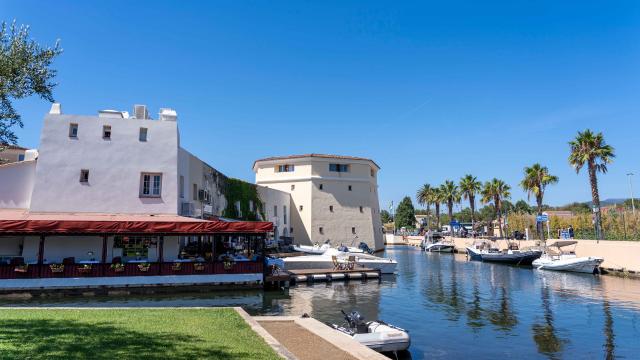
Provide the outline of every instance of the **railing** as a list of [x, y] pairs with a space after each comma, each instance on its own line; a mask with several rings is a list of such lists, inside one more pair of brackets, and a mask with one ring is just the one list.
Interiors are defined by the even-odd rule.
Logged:
[[94, 277], [148, 276], [169, 275], [197, 275], [230, 274], [263, 273], [263, 263], [259, 261], [248, 261], [228, 264], [222, 263], [197, 263], [189, 262], [177, 263], [171, 262], [142, 264], [136, 263], [124, 263], [121, 267], [110, 264], [93, 264], [89, 267], [79, 264], [67, 264], [62, 268], [45, 264], [40, 265], [35, 264], [24, 267], [4, 264], [0, 265], [0, 279], [59, 278]]

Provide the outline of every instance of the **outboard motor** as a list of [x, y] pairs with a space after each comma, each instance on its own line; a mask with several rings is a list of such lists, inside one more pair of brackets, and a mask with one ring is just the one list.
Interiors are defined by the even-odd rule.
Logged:
[[370, 249], [368, 245], [364, 242], [360, 242], [360, 243], [358, 247], [365, 252], [369, 254], [373, 254], [374, 253], [372, 249]]
[[347, 247], [342, 244], [341, 244], [339, 248], [338, 246], [338, 251], [344, 252], [348, 252], [349, 251], [348, 248], [349, 247]]
[[364, 320], [364, 317], [357, 311], [353, 311], [349, 314], [347, 314], [343, 311], [342, 311], [345, 316], [345, 319], [348, 323], [351, 328], [356, 330], [357, 333], [368, 333], [368, 327]]

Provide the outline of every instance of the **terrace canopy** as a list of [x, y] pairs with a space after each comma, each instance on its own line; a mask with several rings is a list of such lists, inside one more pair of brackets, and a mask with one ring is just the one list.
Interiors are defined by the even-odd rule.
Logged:
[[225, 233], [265, 233], [273, 230], [273, 224], [269, 222], [252, 222], [242, 221], [204, 220], [171, 215], [138, 215], [116, 214], [86, 214], [64, 213], [29, 213], [23, 210], [0, 210], [0, 233], [9, 234], [70, 235], [126, 234], [189, 235]]

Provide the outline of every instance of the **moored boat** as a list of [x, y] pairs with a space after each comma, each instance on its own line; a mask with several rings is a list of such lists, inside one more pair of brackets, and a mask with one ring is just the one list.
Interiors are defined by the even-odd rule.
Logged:
[[542, 255], [542, 251], [537, 249], [525, 250], [520, 250], [516, 244], [510, 244], [508, 250], [501, 250], [494, 248], [485, 248], [482, 246], [473, 246], [467, 247], [467, 252], [470, 259], [486, 262], [493, 262], [520, 265], [531, 265], [533, 261], [537, 259]]
[[396, 272], [397, 262], [392, 259], [379, 257], [364, 253], [355, 253], [340, 251], [334, 248], [330, 248], [321, 255], [307, 255], [283, 258], [284, 266], [284, 270], [317, 269], [332, 269], [336, 266], [334, 260], [340, 262], [344, 263], [348, 261], [349, 257], [352, 257], [354, 262], [354, 268], [364, 268], [378, 270], [384, 274], [392, 274]]
[[326, 241], [323, 245], [315, 244], [313, 246], [303, 245], [293, 245], [293, 250], [299, 252], [301, 252], [309, 254], [318, 254], [316, 255], [322, 254], [332, 246], [327, 242]]
[[330, 327], [372, 349], [379, 352], [395, 352], [407, 350], [409, 348], [411, 340], [408, 331], [384, 322], [380, 320], [365, 322], [363, 317], [357, 311], [353, 311], [348, 315], [342, 310], [346, 323], [342, 325], [332, 324], [328, 324]]
[[[545, 253], [540, 258], [533, 261], [532, 265], [539, 270], [545, 270], [566, 271], [595, 274], [599, 272], [599, 266], [605, 260], [600, 257], [578, 257], [575, 253], [575, 246], [578, 241], [565, 240], [563, 241], [557, 241], [545, 249]], [[564, 250], [568, 247], [574, 245], [574, 249], [570, 250]]]

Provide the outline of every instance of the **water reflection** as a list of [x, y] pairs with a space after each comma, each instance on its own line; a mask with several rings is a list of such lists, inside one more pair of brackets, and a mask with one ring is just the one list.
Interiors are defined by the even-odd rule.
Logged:
[[613, 326], [613, 319], [610, 302], [606, 298], [603, 302], [604, 326], [605, 344], [604, 342], [605, 357], [607, 360], [611, 359], [615, 359], [615, 336]]
[[544, 286], [541, 289], [541, 295], [543, 314], [543, 323], [534, 323], [532, 327], [533, 337], [539, 352], [553, 359], [561, 358], [559, 356], [563, 349], [564, 344], [568, 340], [561, 339], [557, 334], [554, 325], [554, 317], [551, 306], [550, 295], [550, 291], [548, 287]]

